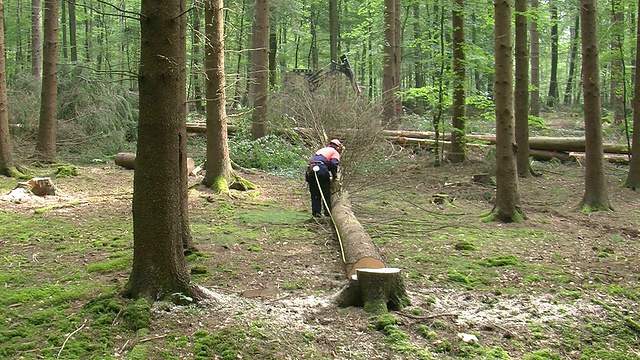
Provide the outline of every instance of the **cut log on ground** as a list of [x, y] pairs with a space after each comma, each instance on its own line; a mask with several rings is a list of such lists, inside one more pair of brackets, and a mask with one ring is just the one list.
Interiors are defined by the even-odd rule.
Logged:
[[[136, 155], [133, 153], [118, 153], [113, 160], [115, 164], [123, 167], [129, 169], [135, 169], [135, 161]], [[191, 158], [187, 158], [187, 169], [189, 175], [195, 175], [194, 173], [196, 168], [194, 160]]]
[[[340, 244], [347, 276], [349, 283], [336, 295], [334, 300], [340, 307], [353, 306], [363, 306], [367, 312], [383, 312], [389, 310], [399, 310], [410, 304], [399, 269], [386, 267], [377, 248], [351, 210], [351, 204], [347, 192], [342, 191], [334, 200], [332, 210], [332, 216]], [[363, 282], [361, 278], [362, 275], [365, 279]]]
[[529, 149], [529, 156], [537, 160], [544, 161], [549, 161], [555, 158], [556, 159], [562, 162], [567, 161], [571, 159], [569, 153], [561, 151], [538, 150], [534, 149]]
[[136, 155], [132, 153], [118, 153], [115, 157], [114, 161], [116, 165], [118, 165], [128, 169], [134, 169], [135, 167], [135, 161]]
[[[603, 155], [605, 160], [611, 163], [625, 165], [629, 165], [629, 159], [628, 155], [620, 154], [611, 154], [605, 153]], [[586, 154], [578, 152], [570, 152], [569, 155], [572, 158], [582, 162], [586, 159]]]

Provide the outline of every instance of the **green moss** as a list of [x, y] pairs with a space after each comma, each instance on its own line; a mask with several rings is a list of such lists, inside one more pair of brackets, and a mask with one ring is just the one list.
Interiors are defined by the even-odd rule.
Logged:
[[457, 250], [461, 251], [466, 250], [473, 251], [478, 250], [478, 247], [472, 243], [467, 241], [461, 241], [457, 243], [456, 243], [454, 247]]
[[563, 358], [562, 357], [552, 352], [548, 349], [541, 349], [543, 350], [538, 350], [532, 353], [526, 354], [523, 355], [522, 360], [560, 360]]
[[500, 256], [487, 258], [482, 260], [479, 262], [482, 266], [489, 267], [497, 267], [510, 265], [514, 265], [514, 266], [519, 264], [518, 260], [515, 256], [511, 255], [502, 255]]
[[146, 360], [149, 354], [149, 352], [146, 345], [140, 344], [138, 344], [133, 347], [127, 358], [127, 360]]
[[75, 165], [67, 164], [62, 164], [57, 166], [57, 168], [55, 172], [55, 176], [56, 178], [60, 178], [80, 175], [80, 173], [78, 169]]
[[145, 299], [142, 298], [137, 300], [132, 304], [123, 309], [121, 316], [123, 322], [123, 326], [128, 329], [135, 331], [145, 328], [149, 327], [151, 320], [151, 314], [150, 303]]
[[387, 305], [385, 301], [383, 300], [375, 300], [373, 301], [369, 301], [365, 302], [363, 308], [366, 313], [377, 314], [387, 313], [388, 311]]
[[211, 186], [210, 185], [210, 189], [216, 193], [223, 194], [225, 194], [229, 192], [229, 185], [226, 178], [223, 176], [219, 176], [214, 179], [214, 180]]
[[231, 184], [229, 185], [229, 189], [233, 189], [237, 190], [242, 191], [254, 190], [257, 189], [257, 185], [253, 183], [248, 180], [243, 178], [235, 173], [232, 173], [231, 180]]

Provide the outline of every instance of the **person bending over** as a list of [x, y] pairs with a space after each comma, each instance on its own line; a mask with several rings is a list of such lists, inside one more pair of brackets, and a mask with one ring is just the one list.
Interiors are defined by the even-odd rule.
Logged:
[[[340, 162], [340, 155], [344, 148], [338, 139], [332, 139], [327, 146], [317, 150], [314, 154], [308, 161], [309, 165], [306, 174], [306, 180], [309, 184], [309, 189], [311, 197], [312, 215], [319, 218], [322, 214], [320, 210], [324, 209], [324, 216], [330, 216], [331, 206], [331, 184], [337, 175], [338, 166]], [[327, 204], [323, 204], [323, 196], [326, 203]]]

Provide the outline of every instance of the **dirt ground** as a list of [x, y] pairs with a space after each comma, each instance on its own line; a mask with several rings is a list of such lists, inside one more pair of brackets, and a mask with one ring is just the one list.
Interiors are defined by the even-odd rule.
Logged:
[[[640, 342], [637, 328], [621, 346], [613, 332], [601, 334], [589, 324], [625, 329], [625, 319], [639, 320], [640, 275], [640, 194], [620, 187], [628, 168], [607, 164], [608, 194], [614, 211], [583, 214], [576, 209], [584, 191], [581, 164], [534, 163], [541, 176], [520, 180], [522, 206], [528, 218], [524, 224], [483, 223], [480, 216], [490, 210], [494, 188], [470, 183], [471, 176], [488, 168], [482, 158], [465, 165], [430, 166], [427, 159], [411, 158], [383, 177], [351, 184], [353, 211], [371, 236], [389, 266], [402, 268], [412, 305], [395, 315], [406, 340], [398, 341], [372, 326], [372, 317], [359, 308], [337, 308], [331, 298], [345, 285], [346, 279], [337, 244], [329, 222], [311, 219], [306, 184], [300, 179], [290, 179], [247, 170], [240, 173], [261, 187], [251, 194], [233, 192], [229, 198], [211, 194], [191, 178], [190, 213], [196, 246], [205, 255], [189, 265], [207, 269], [206, 275], [194, 275], [195, 282], [211, 291], [212, 303], [202, 307], [155, 307], [150, 333], [139, 338], [117, 339], [111, 355], [124, 359], [136, 343], [145, 343], [152, 359], [165, 358], [167, 352], [180, 359], [194, 359], [194, 334], [200, 330], [258, 329], [239, 351], [237, 358], [308, 359], [385, 359], [458, 358], [517, 359], [546, 349], [563, 359], [598, 358], [640, 359]], [[28, 214], [46, 206], [55, 206], [43, 216], [79, 222], [78, 227], [89, 218], [118, 217], [130, 222], [133, 172], [111, 164], [81, 168], [81, 176], [57, 179], [58, 196], [1, 202], [2, 209]], [[264, 237], [246, 236], [225, 223], [260, 210], [293, 212], [291, 223], [244, 219], [247, 231], [263, 231]], [[470, 266], [502, 254], [516, 257], [519, 265], [490, 268], [491, 274], [479, 273], [486, 268]], [[591, 355], [595, 343], [625, 357]], [[128, 272], [104, 275], [104, 281], [127, 282]], [[445, 206], [432, 201], [435, 194], [446, 194], [452, 203]], [[243, 291], [265, 289], [261, 297], [243, 297]], [[177, 348], [173, 344], [178, 333], [187, 338], [187, 345]], [[456, 246], [467, 242], [477, 247], [476, 251], [460, 251]], [[71, 256], [64, 261], [86, 263], [91, 258]], [[456, 281], [455, 273], [471, 281]], [[93, 257], [97, 261], [103, 256], [97, 252]]]

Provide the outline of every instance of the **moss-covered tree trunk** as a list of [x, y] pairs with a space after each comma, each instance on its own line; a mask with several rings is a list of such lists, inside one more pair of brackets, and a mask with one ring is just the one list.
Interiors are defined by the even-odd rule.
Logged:
[[207, 154], [206, 173], [202, 183], [217, 192], [227, 192], [231, 174], [231, 163], [228, 150], [226, 102], [225, 82], [224, 39], [224, 21], [223, 14], [224, 8], [222, 0], [211, 0], [207, 3], [205, 12], [206, 24], [206, 54], [205, 58], [207, 79], [206, 86], [207, 103], [206, 108], [207, 138]]

